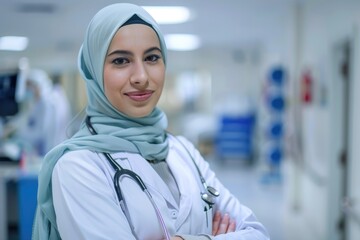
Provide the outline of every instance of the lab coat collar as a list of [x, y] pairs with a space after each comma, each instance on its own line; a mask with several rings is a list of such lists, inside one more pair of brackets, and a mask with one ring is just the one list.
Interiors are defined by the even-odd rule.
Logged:
[[138, 174], [145, 184], [150, 192], [150, 193], [155, 192], [159, 194], [164, 197], [166, 201], [176, 209], [178, 209], [178, 206], [168, 187], [165, 183], [152, 167], [144, 158], [137, 154], [129, 153], [117, 153], [111, 155], [115, 160], [121, 159], [120, 163], [122, 167], [129, 169], [133, 171]]

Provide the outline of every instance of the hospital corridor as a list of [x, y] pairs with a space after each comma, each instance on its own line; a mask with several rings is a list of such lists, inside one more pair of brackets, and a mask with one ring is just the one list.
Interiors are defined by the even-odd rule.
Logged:
[[[127, 222], [126, 229], [134, 239], [143, 239], [136, 234], [137, 216], [127, 208], [133, 206], [132, 190], [122, 187], [123, 177], [116, 178], [117, 172], [124, 170], [137, 183], [149, 199], [136, 199], [153, 210], [154, 224], [165, 239], [170, 239], [169, 233], [176, 231], [164, 220], [182, 216], [174, 211], [164, 214], [164, 208], [159, 203], [172, 207], [165, 197], [160, 201], [154, 186], [164, 186], [180, 209], [184, 198], [179, 177], [187, 178], [188, 189], [199, 188], [199, 201], [204, 207], [207, 229], [209, 213], [219, 196], [217, 189], [225, 189], [226, 199], [236, 198], [254, 213], [257, 220], [247, 217], [252, 227], [261, 222], [271, 240], [360, 240], [360, 0], [243, 0], [203, 1], [129, 0], [128, 3], [141, 6], [160, 28], [138, 12], [118, 26], [112, 39], [101, 42], [109, 29], [96, 25], [93, 17], [102, 8], [120, 1], [74, 0], [51, 1], [47, 0], [0, 1], [0, 240], [38, 240], [33, 235], [35, 219], [38, 203], [43, 200], [44, 178], [54, 179], [54, 174], [60, 175], [45, 192], [50, 195], [52, 209], [63, 200], [55, 191], [79, 178], [82, 185], [91, 176], [104, 174], [97, 183], [90, 182], [86, 189], [97, 189], [106, 185], [118, 198], [119, 211]], [[144, 24], [155, 32], [158, 47], [135, 51], [119, 50], [109, 53], [121, 30]], [[70, 141], [75, 138], [84, 139], [76, 150], [92, 152], [102, 160], [93, 164], [89, 159], [83, 173], [80, 169], [77, 175], [61, 175], [60, 171], [72, 165], [56, 165], [48, 160], [53, 156], [67, 156], [72, 148], [60, 151], [58, 147], [77, 145]], [[104, 106], [107, 100], [112, 110], [105, 123], [119, 124], [127, 140], [122, 153], [87, 149], [85, 142], [93, 145], [106, 150], [104, 134], [115, 139], [117, 131], [98, 127], [105, 112], [95, 110]], [[117, 91], [107, 86], [109, 70], [123, 72], [116, 77], [130, 76], [116, 95], [122, 102], [118, 105], [113, 104], [109, 91]], [[163, 114], [149, 130], [152, 134], [164, 126], [161, 144], [158, 135], [148, 135], [141, 121], [152, 117], [158, 110]], [[106, 215], [98, 208], [93, 212], [85, 208], [93, 200], [80, 198], [83, 189], [77, 193], [64, 191], [63, 199], [77, 197], [84, 202], [84, 210], [89, 216]], [[230, 220], [228, 233], [210, 238], [211, 231], [187, 238], [188, 235], [176, 235], [177, 239], [232, 239]], [[135, 152], [165, 182], [158, 183], [149, 176], [141, 178], [144, 168]], [[124, 86], [138, 84], [138, 78], [150, 82], [142, 93], [123, 92]], [[147, 100], [155, 94], [159, 97], [151, 114], [141, 115]], [[183, 149], [179, 156], [190, 156], [189, 165], [185, 160], [174, 167], [176, 143]], [[162, 75], [152, 70], [159, 62], [164, 64], [163, 86], [152, 79]], [[155, 144], [166, 145], [167, 157], [151, 159], [147, 156], [165, 156], [156, 152]], [[80, 209], [71, 208], [69, 212], [54, 212], [54, 219], [74, 214]], [[144, 149], [138, 143], [142, 133], [150, 139]], [[55, 172], [40, 174], [42, 168], [48, 169], [51, 164]], [[95, 60], [89, 56], [97, 51], [105, 51], [106, 55], [97, 55]], [[136, 50], [143, 39], [139, 32], [136, 39]], [[108, 176], [107, 169], [116, 170], [114, 178]], [[101, 45], [101, 50], [89, 47], [90, 43]], [[135, 62], [137, 53], [143, 54], [141, 61]], [[121, 111], [135, 105], [137, 111]], [[100, 198], [106, 191], [102, 189], [95, 195]], [[199, 224], [193, 218], [191, 231]], [[56, 234], [64, 233], [64, 228], [56, 228]], [[137, 124], [123, 124], [123, 118]], [[129, 239], [121, 235], [112, 239]], [[117, 67], [106, 68], [109, 62]], [[189, 141], [174, 141], [183, 137]], [[231, 215], [237, 213], [231, 211], [222, 214]], [[92, 32], [91, 23], [98, 27]], [[95, 40], [90, 42], [89, 31]], [[103, 179], [111, 179], [107, 186]], [[115, 55], [123, 56], [109, 61]], [[95, 170], [102, 162], [107, 164]], [[96, 136], [102, 129], [106, 133]], [[195, 179], [199, 187], [190, 180]], [[88, 47], [90, 54], [84, 53]]]

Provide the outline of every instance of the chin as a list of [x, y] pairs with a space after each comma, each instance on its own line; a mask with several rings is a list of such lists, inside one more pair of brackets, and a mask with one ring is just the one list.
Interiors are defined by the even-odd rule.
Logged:
[[152, 111], [139, 111], [137, 112], [133, 112], [128, 114], [128, 116], [135, 118], [140, 118], [145, 117], [151, 114]]

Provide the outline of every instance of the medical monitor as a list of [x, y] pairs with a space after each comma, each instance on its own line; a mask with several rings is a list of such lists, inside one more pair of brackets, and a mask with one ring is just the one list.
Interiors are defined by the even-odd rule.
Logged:
[[19, 71], [9, 71], [5, 72], [0, 72], [0, 117], [4, 117], [16, 115], [18, 113], [19, 109], [18, 97], [19, 79]]

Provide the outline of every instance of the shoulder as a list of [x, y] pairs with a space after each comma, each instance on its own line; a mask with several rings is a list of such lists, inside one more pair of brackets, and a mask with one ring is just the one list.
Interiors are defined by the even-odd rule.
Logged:
[[84, 161], [88, 162], [88, 159], [92, 159], [96, 157], [97, 155], [97, 153], [86, 149], [83, 149], [79, 150], [75, 150], [69, 151], [62, 155], [58, 161], [58, 163], [62, 163], [76, 161]]
[[180, 136], [169, 135], [169, 141], [170, 151], [172, 150], [176, 151], [179, 155], [181, 155], [183, 159], [191, 159], [194, 161], [198, 161], [198, 158], [202, 158], [201, 157], [198, 151], [192, 142], [187, 139], [186, 137], [179, 135]]
[[101, 159], [98, 153], [89, 150], [83, 149], [85, 150], [79, 150], [69, 151], [60, 157], [56, 164], [54, 168], [54, 170], [64, 170], [70, 173], [73, 172], [78, 172], [85, 169], [91, 169], [93, 170], [97, 168], [101, 168]]
[[169, 134], [168, 135], [168, 136], [170, 147], [179, 147], [194, 148], [194, 146], [192, 142], [191, 142], [185, 137], [181, 135], [177, 135], [177, 136]]

